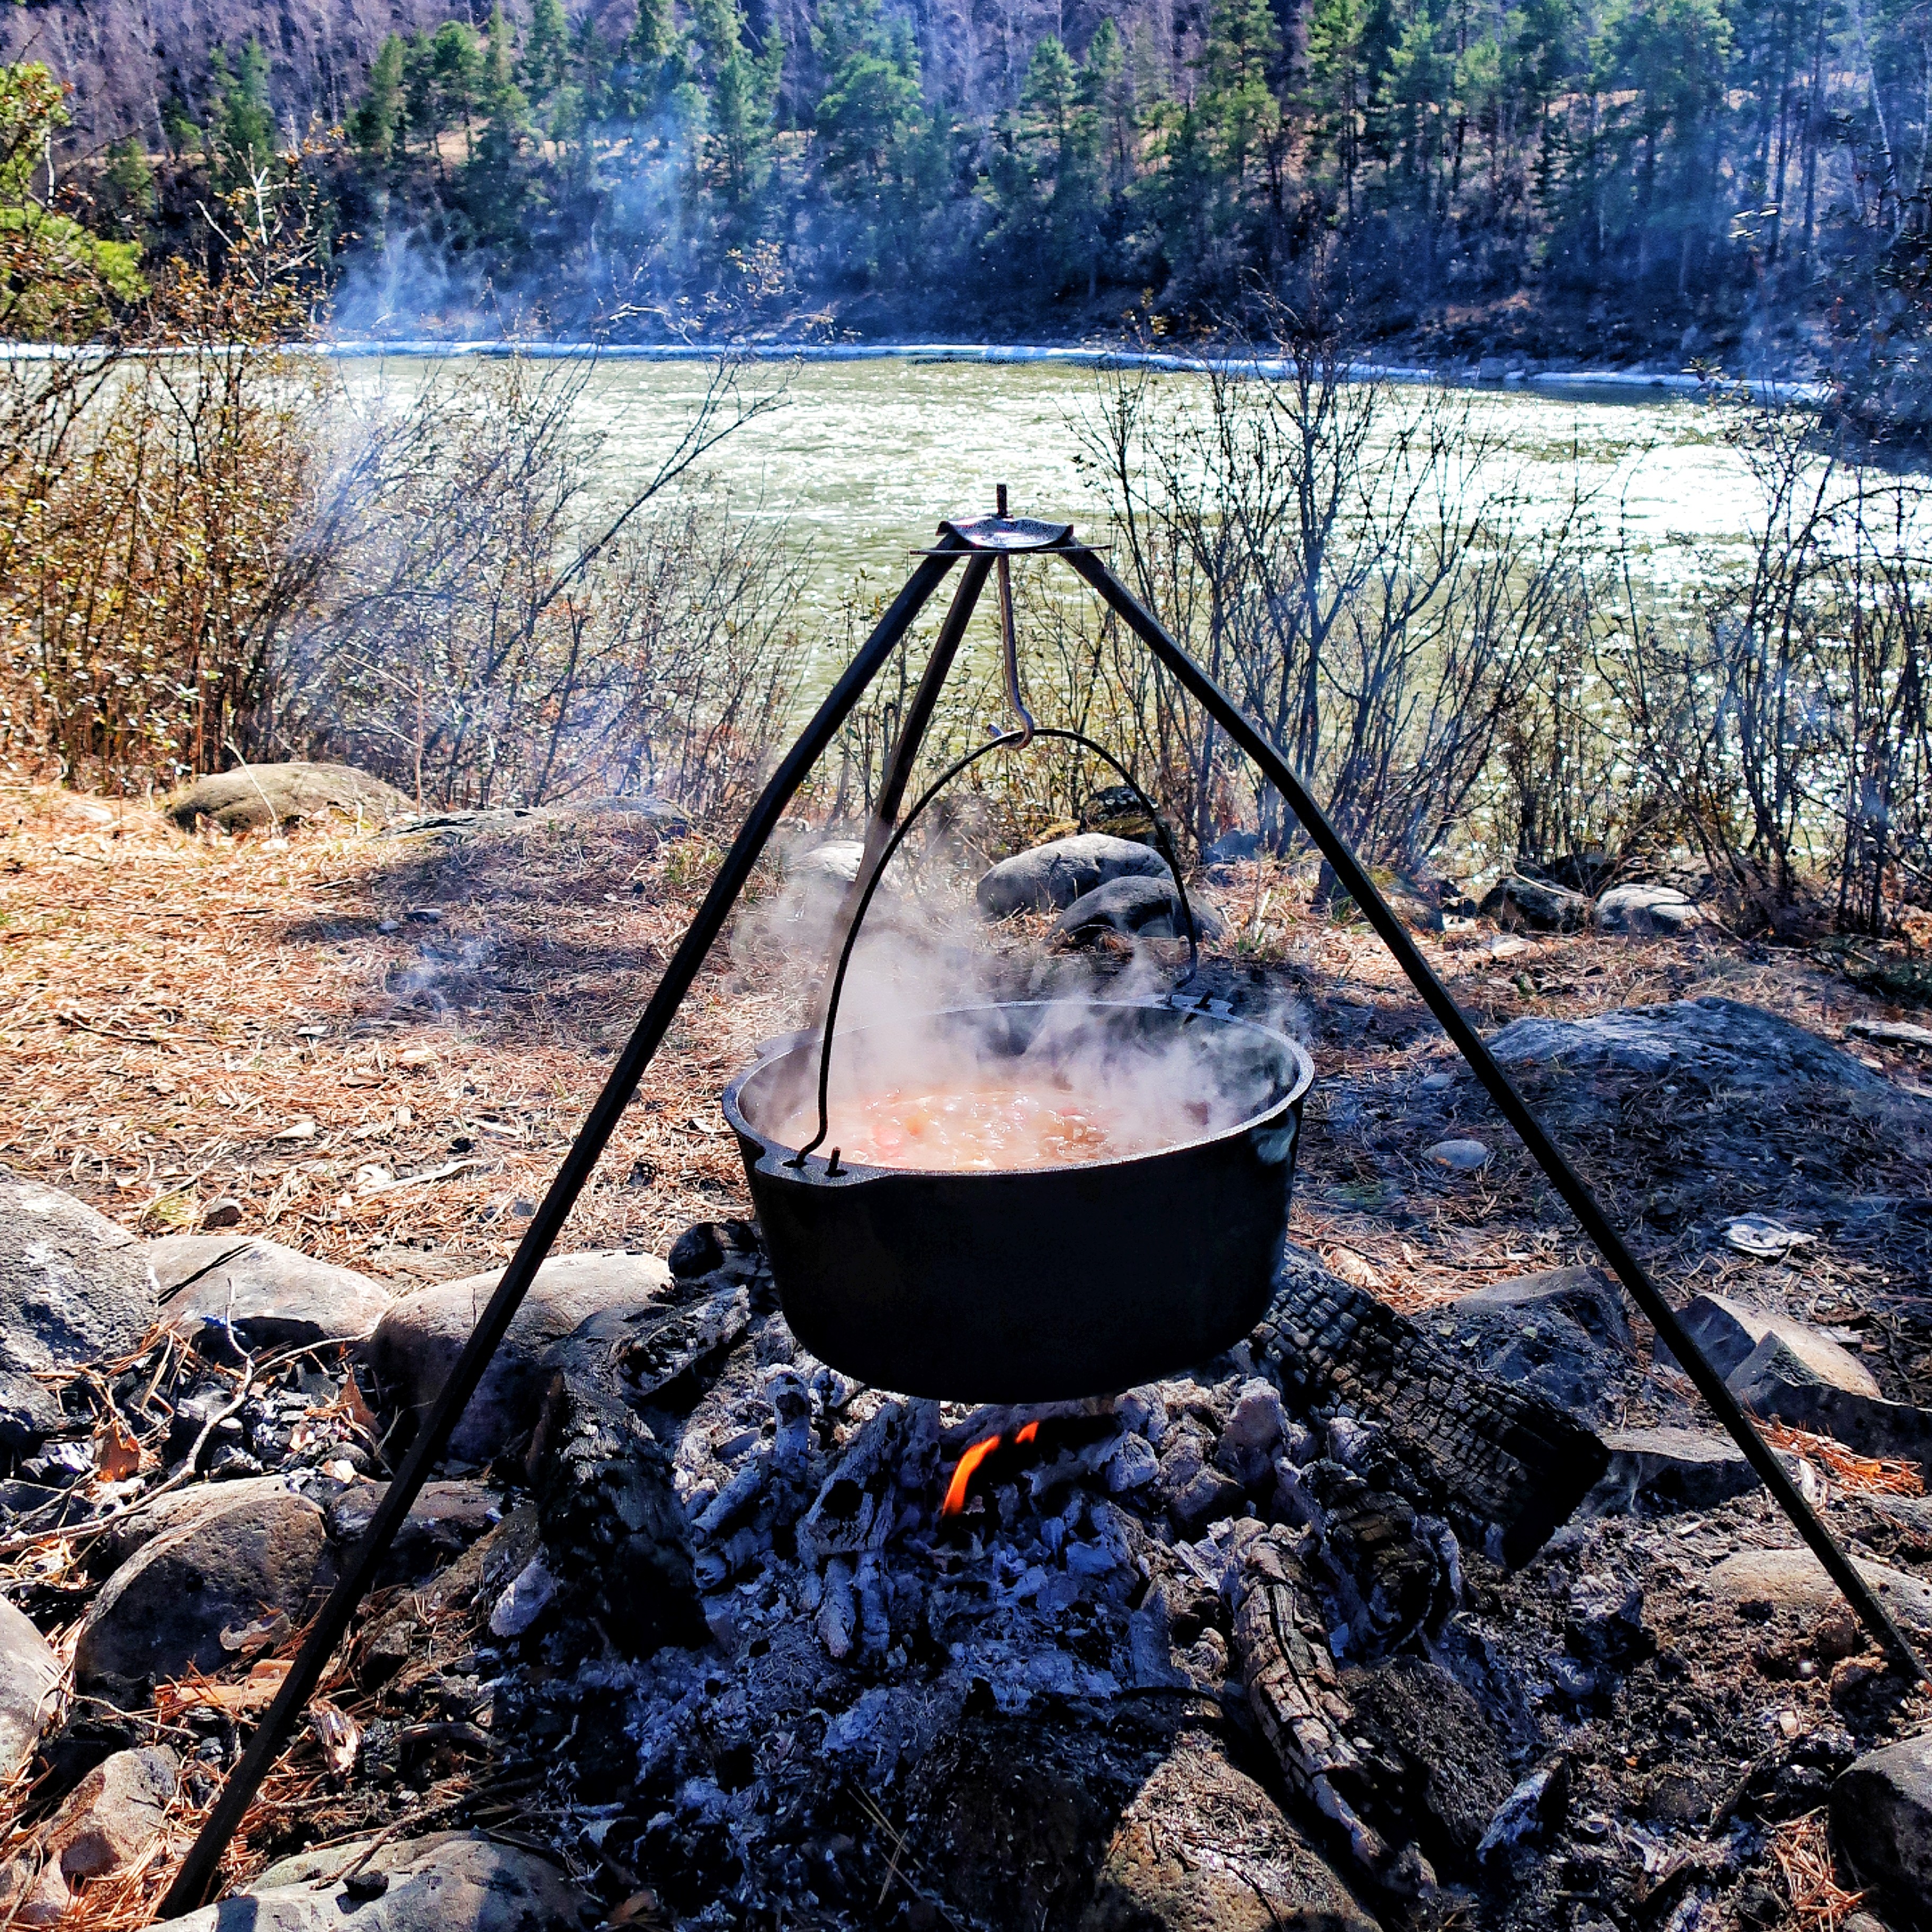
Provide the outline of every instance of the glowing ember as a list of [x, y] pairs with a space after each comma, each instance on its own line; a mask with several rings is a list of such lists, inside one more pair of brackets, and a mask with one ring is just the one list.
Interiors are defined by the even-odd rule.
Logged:
[[[847, 1160], [869, 1165], [938, 1170], [994, 1170], [1052, 1166], [1107, 1160], [1131, 1150], [1118, 1122], [1072, 1094], [1003, 1087], [985, 1087], [926, 1093], [896, 1088], [832, 1106], [828, 1140]], [[792, 1145], [801, 1145], [817, 1131], [816, 1105], [802, 1110], [784, 1126], [780, 1137]]]
[[1038, 1435], [1039, 1423], [1036, 1419], [1024, 1424], [1017, 1432], [1015, 1439], [1017, 1444], [1027, 1444], [1034, 1442]]

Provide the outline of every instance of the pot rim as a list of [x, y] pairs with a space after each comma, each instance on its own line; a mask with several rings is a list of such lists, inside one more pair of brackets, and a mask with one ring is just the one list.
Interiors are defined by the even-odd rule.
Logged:
[[[936, 1009], [914, 1017], [938, 1019], [1022, 1010], [1077, 1006], [1112, 1011], [1154, 1010], [1171, 1012], [1253, 1032], [1286, 1052], [1294, 1072], [1286, 1090], [1254, 1113], [1228, 1126], [1192, 1137], [1094, 1160], [992, 1169], [877, 1166], [842, 1160], [836, 1174], [825, 1172], [827, 1156], [814, 1154], [802, 1168], [788, 1165], [799, 1150], [752, 1124], [740, 1103], [742, 1089], [765, 1069], [814, 1043], [816, 1036], [805, 1030], [785, 1034], [760, 1046], [753, 1063], [728, 1084], [721, 1098], [721, 1107], [733, 1131], [760, 1147], [759, 1167], [782, 1178], [818, 1186], [890, 1178], [981, 1180], [1096, 1173], [1216, 1144], [1268, 1125], [1301, 1102], [1314, 1083], [1312, 1058], [1301, 1044], [1278, 1029], [1247, 1017], [1157, 995], [1139, 998], [985, 1001], [968, 1006]], [[785, 1161], [772, 1162], [774, 1154], [786, 1156]]]

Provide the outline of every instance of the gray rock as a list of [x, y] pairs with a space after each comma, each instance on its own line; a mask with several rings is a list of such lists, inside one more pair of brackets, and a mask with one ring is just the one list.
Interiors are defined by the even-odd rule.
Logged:
[[[1787, 1616], [1802, 1626], [1814, 1627], [1823, 1619], [1851, 1617], [1844, 1598], [1816, 1558], [1806, 1548], [1745, 1550], [1727, 1556], [1713, 1568], [1708, 1580], [1712, 1595], [1725, 1606], [1768, 1606], [1770, 1614]], [[1857, 1569], [1896, 1620], [1915, 1633], [1932, 1631], [1932, 1583], [1875, 1562], [1854, 1559]]]
[[372, 1332], [392, 1298], [390, 1290], [352, 1270], [323, 1262], [266, 1239], [203, 1234], [170, 1236], [147, 1244], [147, 1256], [160, 1295], [160, 1320], [174, 1333], [192, 1341], [208, 1328], [229, 1324], [243, 1350], [278, 1349], [332, 1340], [361, 1340]]
[[0, 1367], [29, 1372], [75, 1366], [125, 1354], [137, 1346], [154, 1318], [155, 1292], [140, 1246], [128, 1232], [74, 1197], [0, 1168]]
[[278, 1474], [191, 1484], [140, 1503], [113, 1520], [89, 1550], [90, 1565], [97, 1574], [110, 1574], [158, 1535], [187, 1527], [212, 1516], [224, 1516], [248, 1508], [265, 1507], [268, 1499], [292, 1492], [287, 1478]]
[[1575, 1022], [1528, 1016], [1502, 1028], [1489, 1042], [1493, 1054], [1507, 1066], [1534, 1063], [1584, 1071], [1613, 1070], [1695, 1082], [1699, 1087], [1757, 1094], [1800, 1082], [1897, 1100], [1900, 1092], [1886, 1078], [1792, 1022], [1756, 1007], [1714, 995], [1695, 1000], [1618, 1010]]
[[1286, 1818], [1264, 1789], [1229, 1762], [1217, 1744], [1198, 1731], [1187, 1731], [1130, 1799], [1105, 1852], [1078, 1932], [1374, 1932], [1376, 1923], [1311, 1842]]
[[[1881, 1393], [1876, 1380], [1854, 1355], [1815, 1328], [1792, 1318], [1766, 1311], [1731, 1298], [1706, 1294], [1697, 1296], [1681, 1312], [1680, 1318], [1690, 1339], [1720, 1376], [1730, 1377], [1768, 1337], [1777, 1338], [1817, 1378], [1842, 1390], [1876, 1399]], [[1653, 1353], [1661, 1366], [1675, 1366], [1671, 1352], [1660, 1342]]]
[[178, 1783], [178, 1762], [172, 1750], [152, 1746], [113, 1754], [86, 1774], [63, 1804], [47, 1828], [44, 1844], [46, 1859], [58, 1864], [64, 1880], [98, 1878], [125, 1869], [140, 1858], [162, 1831]]
[[1725, 1380], [1734, 1394], [1759, 1415], [1830, 1436], [1860, 1454], [1924, 1462], [1932, 1456], [1932, 1412], [1844, 1389], [1824, 1378], [1810, 1362], [1798, 1358], [1784, 1338], [1768, 1334]]
[[242, 1628], [279, 1611], [299, 1624], [316, 1592], [326, 1585], [326, 1533], [322, 1512], [315, 1503], [290, 1491], [262, 1492], [249, 1485], [250, 1492], [226, 1502], [212, 1498], [200, 1514], [154, 1536], [112, 1574], [98, 1594], [79, 1634], [74, 1664], [76, 1686], [120, 1700], [149, 1681], [178, 1677], [190, 1666], [212, 1673], [234, 1660], [221, 1640], [224, 1630]]
[[1835, 1838], [1862, 1880], [1882, 1888], [1907, 1910], [1916, 1910], [1932, 1898], [1932, 1731], [1868, 1754], [1850, 1765], [1835, 1780], [1831, 1794], [1831, 1816]]
[[[343, 1845], [269, 1868], [252, 1891], [166, 1922], [178, 1932], [340, 1932], [346, 1924], [357, 1932], [580, 1932], [583, 1898], [554, 1866], [526, 1851], [468, 1835], [436, 1834], [424, 1839], [378, 1846], [361, 1869], [388, 1880], [380, 1896], [369, 1898], [366, 1886], [352, 1892], [338, 1876], [370, 1850], [368, 1840]], [[284, 1871], [325, 1856], [334, 1869], [319, 1885], [266, 1882]]]
[[864, 857], [865, 845], [861, 840], [834, 840], [820, 844], [789, 861], [788, 869], [796, 877], [824, 878], [840, 884], [850, 884], [856, 880]]
[[[482, 1462], [500, 1453], [528, 1432], [535, 1423], [544, 1390], [541, 1359], [545, 1350], [596, 1314], [643, 1307], [661, 1297], [672, 1279], [664, 1262], [653, 1256], [609, 1250], [554, 1257], [544, 1264], [453, 1435], [449, 1453], [466, 1461]], [[392, 1302], [362, 1352], [390, 1399], [424, 1414], [441, 1388], [500, 1276], [497, 1270], [428, 1288]]]
[[1486, 1166], [1491, 1157], [1491, 1150], [1484, 1142], [1469, 1138], [1453, 1138], [1435, 1143], [1424, 1150], [1424, 1156], [1438, 1166], [1455, 1172], [1475, 1172]]
[[1760, 1479], [1731, 1438], [1717, 1431], [1664, 1427], [1606, 1431], [1602, 1438], [1611, 1456], [1609, 1468], [1583, 1505], [1583, 1514], [1591, 1516], [1622, 1513], [1640, 1504], [1659, 1514], [1712, 1508], [1757, 1486]]
[[16, 1455], [30, 1451], [66, 1426], [61, 1404], [48, 1389], [28, 1376], [0, 1369], [0, 1451]]
[[1598, 1342], [1625, 1350], [1634, 1346], [1619, 1287], [1603, 1268], [1586, 1265], [1555, 1269], [1490, 1284], [1458, 1298], [1453, 1307], [1460, 1313], [1497, 1313], [1533, 1321], [1549, 1315], [1559, 1315], [1572, 1322]]
[[[1056, 925], [1058, 934], [1074, 939], [1088, 938], [1108, 930], [1127, 935], [1171, 938], [1184, 937], [1186, 928], [1180, 897], [1170, 878], [1118, 878], [1079, 897], [1066, 908]], [[1190, 895], [1188, 903], [1198, 936], [1204, 940], [1217, 937], [1223, 928], [1217, 914], [1197, 896]]]
[[1592, 903], [1588, 898], [1560, 886], [1510, 874], [1499, 880], [1484, 898], [1478, 910], [1502, 926], [1544, 931], [1579, 931], [1587, 928], [1591, 922]]
[[170, 796], [163, 808], [182, 829], [190, 830], [204, 817], [230, 832], [300, 822], [332, 812], [356, 823], [375, 827], [413, 811], [411, 800], [388, 783], [345, 765], [293, 761], [250, 766], [198, 779]]
[[1604, 892], [1595, 902], [1594, 921], [1600, 931], [1637, 936], [1682, 934], [1704, 923], [1704, 914], [1696, 902], [1675, 888], [1655, 884], [1635, 884], [1615, 886]]
[[40, 1860], [38, 1849], [31, 1849], [0, 1870], [0, 1923], [9, 1927], [38, 1928], [57, 1924], [72, 1908], [73, 1898], [56, 1862]]
[[58, 1709], [63, 1675], [59, 1660], [29, 1619], [8, 1600], [0, 1597], [0, 1784], [9, 1780], [28, 1762], [44, 1729]]
[[1579, 1266], [1492, 1284], [1429, 1312], [1423, 1324], [1462, 1343], [1470, 1365], [1504, 1384], [1531, 1388], [1565, 1409], [1597, 1421], [1607, 1418], [1616, 1387], [1630, 1364], [1631, 1339], [1617, 1288], [1601, 1270]]
[[[390, 1583], [421, 1579], [452, 1561], [502, 1520], [502, 1502], [493, 1491], [474, 1480], [452, 1480], [427, 1481], [412, 1504], [385, 1558], [380, 1580]], [[353, 1545], [366, 1533], [388, 1491], [388, 1484], [358, 1479], [329, 1504], [325, 1514], [328, 1534], [336, 1542]]]
[[976, 889], [976, 903], [983, 917], [1000, 920], [1022, 910], [1063, 909], [1107, 882], [1124, 878], [1168, 878], [1168, 868], [1160, 855], [1148, 845], [1091, 832], [1049, 842], [998, 864], [981, 878]]
[[1920, 1051], [1932, 1050], [1932, 1029], [1911, 1023], [1862, 1019], [1849, 1022], [1844, 1028], [1846, 1036], [1898, 1048], [1910, 1048]]

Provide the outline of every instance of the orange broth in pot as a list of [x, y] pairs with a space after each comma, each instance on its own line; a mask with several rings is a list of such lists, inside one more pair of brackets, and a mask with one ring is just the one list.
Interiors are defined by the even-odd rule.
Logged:
[[[1071, 1093], [994, 1084], [962, 1084], [934, 1091], [897, 1086], [832, 1104], [826, 1148], [837, 1147], [844, 1161], [875, 1166], [934, 1171], [986, 1171], [1052, 1167], [1117, 1158], [1146, 1148], [1144, 1134], [1130, 1134], [1125, 1121], [1104, 1106]], [[777, 1130], [779, 1138], [793, 1146], [802, 1145], [817, 1132], [816, 1104], [799, 1111]]]

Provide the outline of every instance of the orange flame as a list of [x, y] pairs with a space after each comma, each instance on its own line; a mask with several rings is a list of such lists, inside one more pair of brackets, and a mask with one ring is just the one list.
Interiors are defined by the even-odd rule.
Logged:
[[940, 1511], [942, 1518], [963, 1514], [966, 1504], [968, 1486], [974, 1472], [990, 1454], [1009, 1442], [1016, 1446], [1034, 1444], [1038, 1436], [1040, 1425], [1037, 1418], [1023, 1425], [1011, 1436], [997, 1434], [972, 1444], [962, 1454], [954, 1471]]
[[960, 1514], [964, 1510], [968, 1488], [971, 1476], [980, 1463], [1000, 1444], [1002, 1437], [998, 1434], [970, 1445], [961, 1456], [951, 1478], [940, 1510], [941, 1517]]

